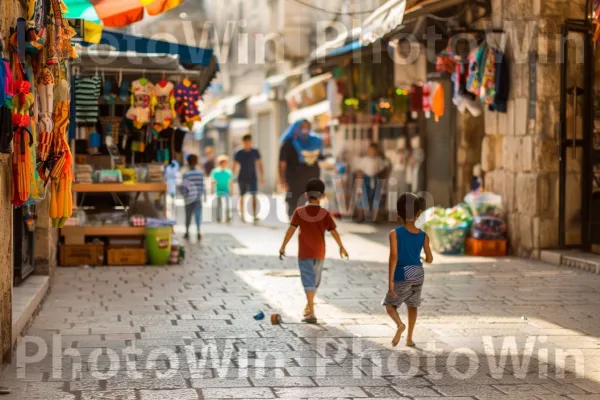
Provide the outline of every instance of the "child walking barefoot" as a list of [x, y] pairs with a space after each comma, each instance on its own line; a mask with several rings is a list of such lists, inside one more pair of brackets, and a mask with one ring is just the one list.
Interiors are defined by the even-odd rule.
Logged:
[[397, 200], [397, 212], [404, 224], [389, 233], [390, 246], [389, 267], [389, 290], [382, 304], [386, 307], [387, 312], [396, 324], [397, 329], [391, 345], [396, 346], [406, 328], [398, 313], [398, 309], [404, 302], [408, 309], [408, 331], [406, 341], [406, 346], [414, 347], [413, 333], [417, 318], [417, 309], [421, 302], [421, 292], [424, 279], [424, 271], [420, 256], [422, 248], [425, 252], [425, 262], [432, 263], [433, 257], [429, 243], [429, 237], [414, 225], [423, 210], [421, 200], [415, 195], [411, 193], [406, 193]]

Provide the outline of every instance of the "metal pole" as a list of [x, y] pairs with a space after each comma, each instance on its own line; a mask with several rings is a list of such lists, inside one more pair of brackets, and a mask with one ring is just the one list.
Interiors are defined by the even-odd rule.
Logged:
[[566, 224], [565, 220], [566, 212], [565, 208], [566, 204], [566, 149], [564, 145], [564, 141], [567, 128], [567, 65], [566, 61], [568, 56], [568, 49], [566, 45], [566, 41], [569, 30], [567, 25], [563, 24], [561, 28], [561, 33], [560, 60], [561, 64], [560, 83], [560, 126], [558, 134], [558, 149], [559, 173], [559, 248], [565, 248], [566, 230]]

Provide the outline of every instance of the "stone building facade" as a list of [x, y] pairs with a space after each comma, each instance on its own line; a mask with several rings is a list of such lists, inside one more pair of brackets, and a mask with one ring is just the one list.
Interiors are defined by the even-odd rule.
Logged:
[[[17, 340], [13, 336], [13, 289], [14, 273], [13, 208], [11, 203], [12, 183], [12, 162], [10, 154], [0, 154], [0, 222], [0, 273], [0, 363], [10, 362], [13, 344]], [[36, 243], [34, 256], [36, 265], [36, 274], [52, 276], [57, 263], [57, 256], [58, 230], [51, 227], [49, 215], [49, 202], [45, 201], [36, 207]], [[0, 31], [4, 41], [9, 37], [9, 29], [16, 19], [25, 15], [24, 3], [18, 0], [1, 0], [0, 5]]]
[[[559, 165], [557, 139], [559, 126], [560, 38], [561, 24], [568, 18], [584, 18], [585, 0], [493, 0], [493, 25], [497, 28], [503, 28], [509, 37], [506, 51], [510, 61], [511, 85], [507, 113], [485, 112], [485, 134], [481, 148], [481, 157], [486, 189], [503, 195], [507, 218], [512, 254], [527, 257], [538, 258], [542, 249], [557, 248], [559, 240], [558, 231]], [[567, 207], [567, 220], [574, 221], [567, 229], [567, 241], [576, 242], [580, 227], [577, 220], [580, 212], [581, 194], [581, 155], [577, 154], [568, 168]]]

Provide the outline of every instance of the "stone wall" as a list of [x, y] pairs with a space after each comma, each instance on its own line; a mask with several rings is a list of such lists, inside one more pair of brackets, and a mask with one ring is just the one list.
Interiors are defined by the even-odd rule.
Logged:
[[13, 276], [13, 243], [12, 224], [13, 220], [12, 205], [10, 204], [11, 182], [11, 160], [10, 155], [0, 154], [0, 220], [3, 222], [0, 225], [0, 314], [0, 340], [1, 346], [0, 362], [9, 362], [12, 348], [12, 298]]
[[[583, 18], [584, 0], [493, 0], [493, 25], [504, 29], [508, 37], [506, 53], [509, 58], [511, 79], [510, 96], [507, 114], [485, 111], [485, 137], [482, 144], [482, 168], [485, 173], [485, 189], [502, 195], [507, 213], [507, 219], [511, 252], [515, 255], [538, 258], [540, 249], [556, 247], [558, 243], [558, 171], [559, 165], [556, 139], [559, 125], [559, 99], [560, 65], [558, 60], [561, 23], [567, 18]], [[571, 206], [567, 212], [573, 222], [570, 232], [576, 236], [580, 202], [578, 195], [582, 190], [575, 161], [569, 168], [569, 180], [574, 187], [566, 191], [572, 195], [566, 200]], [[535, 80], [531, 77], [534, 70]]]
[[43, 275], [53, 276], [57, 263], [58, 234], [58, 230], [51, 227], [51, 220], [49, 216], [49, 201], [45, 200], [35, 207], [37, 215], [35, 237], [35, 253], [34, 255], [36, 267], [36, 274]]
[[454, 198], [459, 203], [469, 191], [474, 168], [476, 165], [481, 163], [482, 149], [482, 145], [485, 135], [485, 127], [483, 115], [478, 117], [473, 117], [467, 112], [464, 114], [457, 113], [456, 146], [456, 174]]

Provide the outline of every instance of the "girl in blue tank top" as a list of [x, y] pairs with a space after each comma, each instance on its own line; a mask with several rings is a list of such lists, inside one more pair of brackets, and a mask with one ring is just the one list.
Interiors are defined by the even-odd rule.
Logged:
[[389, 283], [389, 290], [382, 304], [386, 307], [387, 312], [397, 325], [397, 329], [391, 345], [396, 346], [399, 342], [402, 334], [406, 328], [398, 313], [398, 309], [404, 302], [408, 309], [408, 329], [406, 345], [411, 347], [415, 345], [412, 337], [417, 317], [417, 309], [421, 302], [421, 292], [424, 279], [424, 272], [420, 251], [425, 250], [425, 262], [430, 263], [434, 260], [430, 247], [428, 236], [414, 225], [423, 210], [424, 205], [421, 199], [411, 193], [406, 193], [397, 200], [397, 208], [398, 216], [403, 220], [403, 225], [390, 232]]

